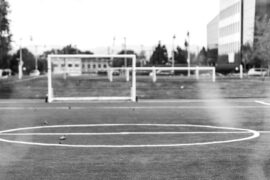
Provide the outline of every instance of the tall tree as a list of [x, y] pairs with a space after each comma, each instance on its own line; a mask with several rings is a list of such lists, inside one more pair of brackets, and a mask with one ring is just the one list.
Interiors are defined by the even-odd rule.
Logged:
[[208, 65], [213, 66], [215, 66], [218, 58], [218, 48], [213, 48], [215, 49], [208, 49], [207, 52], [207, 61]]
[[180, 48], [182, 47], [177, 46], [176, 51], [174, 51], [174, 55], [175, 63], [178, 64], [187, 64], [187, 51], [182, 49]]
[[90, 51], [82, 51], [76, 47], [75, 47], [71, 45], [68, 45], [64, 47], [60, 50], [57, 50], [57, 53], [60, 54], [94, 54]]
[[253, 49], [252, 58], [254, 61], [258, 61], [254, 63], [256, 64], [260, 64], [260, 66], [270, 66], [270, 21], [269, 17], [265, 15], [266, 16], [260, 17], [256, 17], [255, 26], [255, 32]]
[[9, 5], [7, 1], [5, 0], [0, 0], [0, 68], [7, 68], [8, 66], [8, 53], [10, 49], [11, 37], [9, 26], [9, 21], [7, 17], [9, 10], [8, 12]]
[[[121, 67], [125, 66], [125, 59], [126, 61], [126, 65], [128, 66], [132, 66], [132, 59], [130, 58], [114, 58], [113, 65], [115, 67]], [[128, 50], [122, 50], [119, 52], [117, 53], [120, 55], [128, 54], [129, 55], [135, 55], [137, 60], [138, 55], [136, 54], [134, 50], [126, 49]]]
[[248, 43], [247, 43], [243, 45], [242, 48], [242, 63], [244, 67], [244, 71], [246, 72], [247, 68], [248, 65], [253, 66], [254, 64], [253, 57], [252, 59], [253, 53], [253, 47]]
[[199, 65], [207, 65], [207, 53], [205, 49], [205, 47], [203, 47], [200, 51], [198, 55], [198, 61]]
[[[22, 54], [23, 66], [25, 70], [24, 72], [27, 74], [28, 74], [33, 70], [35, 69], [35, 58], [33, 54], [26, 48], [23, 48], [22, 50]], [[18, 67], [20, 55], [20, 50], [19, 50], [11, 57], [10, 67], [13, 73], [18, 73]]]
[[150, 63], [154, 65], [165, 65], [168, 61], [168, 55], [167, 51], [166, 46], [161, 44], [161, 42], [159, 42], [152, 55], [150, 59]]

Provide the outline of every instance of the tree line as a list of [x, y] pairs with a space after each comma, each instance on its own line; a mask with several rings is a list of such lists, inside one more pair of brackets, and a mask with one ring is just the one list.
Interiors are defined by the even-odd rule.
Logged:
[[256, 16], [255, 21], [255, 27], [254, 40], [253, 44], [249, 43], [244, 44], [242, 48], [243, 64], [245, 69], [252, 67], [262, 67], [269, 68], [270, 66], [270, 19], [268, 15], [263, 15], [265, 16]]

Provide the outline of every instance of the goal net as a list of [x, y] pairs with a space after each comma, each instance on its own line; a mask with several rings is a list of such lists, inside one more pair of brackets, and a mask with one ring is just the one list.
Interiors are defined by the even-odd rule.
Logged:
[[86, 100], [90, 101], [92, 100], [96, 101], [103, 100], [112, 101], [116, 100], [136, 101], [136, 55], [85, 55], [48, 55], [48, 89], [47, 100], [48, 102], [59, 101], [81, 101]]

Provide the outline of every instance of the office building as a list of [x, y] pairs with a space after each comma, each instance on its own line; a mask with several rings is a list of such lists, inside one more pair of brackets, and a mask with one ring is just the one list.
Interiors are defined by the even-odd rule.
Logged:
[[[230, 63], [241, 64], [241, 55], [240, 57], [241, 46], [248, 43], [253, 47], [255, 28], [255, 17], [261, 16], [270, 15], [270, 0], [220, 0], [220, 11], [218, 16], [208, 24], [207, 29], [207, 45], [209, 49], [213, 48], [218, 47], [218, 51], [219, 59], [218, 63]], [[213, 33], [214, 29], [218, 29], [217, 34]], [[213, 46], [216, 41], [217, 45]]]

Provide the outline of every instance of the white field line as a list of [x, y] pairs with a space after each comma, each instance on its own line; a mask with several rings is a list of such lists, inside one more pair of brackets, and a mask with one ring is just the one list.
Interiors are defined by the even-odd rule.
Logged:
[[267, 103], [263, 101], [260, 101], [256, 100], [255, 102], [263, 105], [270, 106], [270, 103]]
[[139, 99], [139, 102], [144, 103], [196, 103], [213, 102], [226, 102], [241, 103], [254, 102], [254, 99]]
[[96, 133], [54, 133], [0, 133], [0, 136], [59, 136], [63, 135], [82, 136], [96, 136], [115, 135], [169, 135], [188, 134], [252, 134], [252, 132], [244, 131], [202, 131], [201, 132], [197, 131], [198, 132], [114, 132]]
[[[241, 133], [252, 134], [252, 135], [244, 138], [240, 138], [229, 140], [204, 142], [200, 142], [176, 144], [138, 144], [128, 145], [130, 144], [116, 145], [111, 144], [103, 145], [88, 145], [82, 144], [78, 145], [64, 144], [39, 143], [34, 142], [30, 142], [10, 140], [0, 138], [0, 141], [3, 142], [20, 144], [29, 145], [34, 145], [54, 147], [74, 147], [97, 148], [131, 148], [158, 147], [174, 147], [191, 146], [218, 144], [237, 142], [250, 140], [256, 138], [260, 136], [260, 133], [254, 130], [238, 128], [222, 127], [203, 125], [199, 125], [179, 124], [80, 124], [76, 125], [64, 125], [44, 126], [28, 127], [12, 129], [5, 130], [0, 132], [2, 134], [14, 133], [15, 131], [28, 130], [48, 128], [65, 127], [86, 127], [109, 126], [150, 126], [173, 127], [198, 127], [216, 129], [231, 130], [230, 133], [234, 132]], [[60, 134], [63, 135], [63, 133]], [[156, 131], [155, 134], [157, 133]]]
[[28, 99], [1, 99], [0, 102], [0, 104], [6, 104], [4, 105], [9, 104], [44, 104], [45, 100], [43, 99], [33, 99], [35, 100], [31, 99], [32, 100]]
[[9, 133], [13, 132], [26, 130], [43, 129], [58, 128], [77, 127], [115, 127], [122, 126], [120, 127], [127, 126], [138, 126], [163, 127], [191, 127], [215, 129], [230, 130], [230, 132], [235, 131], [251, 131], [247, 129], [236, 128], [226, 127], [220, 127], [207, 125], [203, 125], [185, 124], [143, 124], [137, 124], [127, 123], [123, 123], [121, 124], [75, 124], [57, 125], [39, 126], [30, 127], [26, 127], [11, 129], [0, 131], [0, 133]]
[[[220, 102], [220, 101], [244, 103], [249, 102], [254, 102], [254, 100], [252, 99], [209, 99], [139, 99], [140, 103], [164, 103], [194, 103], [213, 102]], [[2, 99], [1, 101], [0, 99], [0, 104], [16, 104], [20, 103], [27, 104], [35, 104], [37, 103], [44, 104], [45, 99]], [[103, 102], [97, 101], [86, 101], [82, 104], [98, 104]], [[77, 103], [81, 104], [83, 103], [80, 101], [66, 101], [68, 102], [63, 102], [72, 104]], [[107, 102], [118, 104], [123, 103], [123, 101], [109, 101]], [[64, 104], [60, 101], [56, 101], [52, 103], [55, 104]]]
[[105, 110], [124, 109], [148, 109], [152, 110], [159, 109], [245, 109], [264, 108], [269, 108], [266, 106], [221, 106], [160, 106], [156, 105], [158, 106], [115, 106], [117, 107], [109, 106], [104, 106], [100, 107], [94, 106], [96, 107], [90, 106], [85, 107], [77, 106], [59, 106], [35, 107], [0, 107], [0, 110], [67, 110], [71, 109], [78, 110], [86, 110], [90, 109], [95, 110]]
[[258, 131], [259, 133], [266, 134], [270, 134], [270, 131]]

